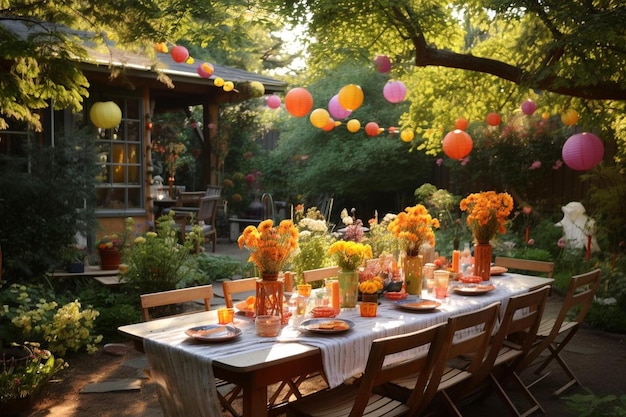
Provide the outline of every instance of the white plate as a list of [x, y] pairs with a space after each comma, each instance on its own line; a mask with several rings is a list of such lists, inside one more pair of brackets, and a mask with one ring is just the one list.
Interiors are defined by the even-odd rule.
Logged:
[[473, 285], [471, 286], [458, 286], [454, 288], [454, 291], [459, 294], [466, 295], [479, 295], [484, 294], [491, 291], [495, 288], [493, 285]]
[[418, 311], [431, 311], [441, 306], [441, 303], [433, 300], [414, 300], [408, 301], [406, 300], [396, 301], [396, 306], [400, 308], [405, 310]]
[[300, 326], [300, 329], [313, 332], [322, 333], [337, 333], [344, 332], [353, 328], [354, 327], [354, 323], [348, 320], [333, 318], [314, 318], [303, 321]]
[[197, 340], [208, 342], [219, 342], [231, 340], [239, 337], [242, 333], [241, 329], [231, 325], [225, 325], [211, 324], [191, 328], [185, 331], [188, 336]]

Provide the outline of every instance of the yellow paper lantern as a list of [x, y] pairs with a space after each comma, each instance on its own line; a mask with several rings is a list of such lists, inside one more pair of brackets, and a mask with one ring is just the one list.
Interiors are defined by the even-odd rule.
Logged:
[[310, 113], [310, 121], [312, 125], [318, 128], [324, 128], [327, 124], [330, 118], [330, 114], [325, 109], [319, 108]]
[[401, 132], [400, 136], [402, 141], [407, 143], [412, 141], [414, 138], [414, 133], [413, 129], [408, 128], [410, 129], [405, 129]]
[[361, 123], [356, 119], [352, 119], [348, 121], [346, 125], [348, 131], [352, 133], [354, 133], [358, 132], [361, 126]]
[[113, 128], [120, 124], [122, 117], [122, 112], [118, 105], [112, 101], [106, 102], [97, 102], [92, 105], [89, 115], [92, 122], [96, 127], [104, 129]]
[[338, 94], [338, 102], [344, 109], [349, 111], [353, 111], [357, 109], [361, 106], [363, 102], [364, 96], [363, 92], [360, 86], [354, 84], [350, 84], [343, 87]]
[[255, 97], [254, 98], [263, 96], [265, 93], [265, 89], [264, 85], [260, 82], [256, 81], [251, 81], [250, 84], [251, 93], [251, 97]]
[[220, 77], [216, 77], [214, 80], [214, 84], [216, 87], [220, 87], [224, 86], [225, 81], [221, 78]]
[[223, 89], [224, 91], [229, 92], [233, 90], [234, 88], [234, 83], [231, 81], [226, 81], [225, 83], [224, 81]]

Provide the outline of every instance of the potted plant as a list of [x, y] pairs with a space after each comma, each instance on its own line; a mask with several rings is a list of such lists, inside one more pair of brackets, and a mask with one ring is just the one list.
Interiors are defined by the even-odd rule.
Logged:
[[121, 250], [125, 241], [119, 234], [112, 234], [110, 235], [106, 235], [99, 241], [97, 246], [101, 261], [101, 269], [106, 270], [117, 270], [121, 262]]
[[52, 376], [67, 365], [62, 359], [54, 357], [50, 351], [40, 348], [38, 343], [26, 342], [22, 344], [13, 343], [10, 348], [3, 348], [0, 360], [0, 408], [8, 415], [20, 414], [31, 407], [43, 387]]

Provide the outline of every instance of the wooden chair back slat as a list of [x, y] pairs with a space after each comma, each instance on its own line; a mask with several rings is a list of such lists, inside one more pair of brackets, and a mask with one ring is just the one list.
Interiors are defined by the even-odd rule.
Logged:
[[517, 270], [535, 272], [546, 274], [547, 278], [552, 278], [554, 274], [554, 263], [552, 262], [539, 261], [524, 259], [513, 258], [497, 256], [494, 262], [495, 265]]
[[210, 302], [213, 295], [213, 290], [212, 285], [205, 285], [203, 286], [199, 286], [160, 292], [144, 294], [140, 295], [140, 299], [143, 319], [146, 321], [152, 320], [149, 309], [155, 307], [165, 306], [180, 303], [189, 302], [201, 299], [204, 301], [204, 307], [206, 311], [210, 311]]
[[258, 277], [252, 277], [243, 279], [228, 281], [223, 281], [222, 285], [226, 307], [233, 308], [233, 294], [249, 292], [256, 291], [256, 282], [258, 281]]
[[329, 278], [337, 277], [339, 270], [339, 266], [330, 266], [332, 267], [327, 267], [303, 271], [303, 277], [304, 283], [310, 283], [316, 281], [320, 281]]

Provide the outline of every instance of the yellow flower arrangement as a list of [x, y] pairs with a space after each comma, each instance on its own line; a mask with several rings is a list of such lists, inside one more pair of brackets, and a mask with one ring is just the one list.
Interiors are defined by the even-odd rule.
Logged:
[[362, 281], [359, 284], [359, 289], [362, 293], [371, 294], [377, 293], [378, 291], [382, 290], [384, 286], [382, 278], [377, 275]]
[[502, 234], [506, 232], [505, 226], [506, 220], [513, 208], [513, 198], [507, 193], [497, 193], [493, 191], [474, 193], [469, 195], [460, 202], [460, 210], [468, 212], [467, 221], [468, 228], [472, 231], [475, 239], [478, 243], [487, 243], [498, 233]]
[[406, 252], [408, 256], [417, 256], [420, 248], [423, 244], [428, 242], [431, 246], [435, 246], [435, 237], [433, 228], [439, 228], [439, 220], [431, 216], [425, 206], [418, 204], [412, 207], [408, 207], [389, 223], [388, 228], [400, 242], [401, 246]]
[[264, 220], [256, 227], [252, 225], [246, 227], [241, 235], [238, 239], [238, 244], [240, 248], [246, 248], [251, 251], [249, 261], [253, 262], [260, 271], [261, 274], [274, 274], [280, 272], [291, 254], [298, 246], [298, 231], [291, 220], [282, 220], [278, 226], [275, 227], [272, 220]]
[[373, 255], [370, 245], [356, 242], [339, 240], [333, 243], [328, 250], [328, 254], [335, 258], [338, 266], [344, 271], [352, 271], [362, 265], [365, 260], [371, 259]]

